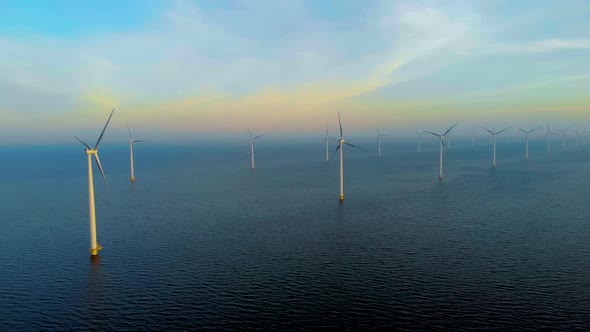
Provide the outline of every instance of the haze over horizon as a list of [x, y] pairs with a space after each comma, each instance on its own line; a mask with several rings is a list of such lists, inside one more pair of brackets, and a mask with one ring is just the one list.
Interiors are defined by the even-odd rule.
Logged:
[[11, 1], [0, 5], [4, 18], [0, 24], [0, 69], [4, 74], [0, 81], [0, 142], [33, 142], [40, 137], [47, 142], [64, 142], [74, 135], [93, 137], [114, 106], [117, 110], [110, 130], [122, 134], [127, 123], [148, 138], [191, 137], [198, 133], [244, 134], [247, 129], [263, 133], [317, 133], [329, 125], [335, 134], [337, 124], [336, 109], [341, 109], [346, 132], [402, 128], [446, 128], [459, 119], [471, 127], [482, 122], [491, 126], [522, 125], [538, 126], [550, 121], [560, 125], [582, 124], [590, 118], [590, 56], [590, 3], [583, 1], [340, 1], [336, 2], [290, 1], [132, 1], [64, 2]]

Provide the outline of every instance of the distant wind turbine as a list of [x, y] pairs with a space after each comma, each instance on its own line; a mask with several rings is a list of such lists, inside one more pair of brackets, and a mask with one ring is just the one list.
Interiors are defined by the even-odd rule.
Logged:
[[339, 144], [338, 146], [330, 158], [333, 158], [337, 151], [340, 150], [340, 195], [339, 200], [341, 203], [344, 199], [344, 181], [343, 158], [343, 148], [344, 144], [367, 152], [366, 150], [362, 148], [349, 143], [344, 140], [342, 127], [339, 110], [337, 111], [339, 124], [340, 134]]
[[496, 166], [496, 135], [497, 135], [511, 128], [511, 126], [508, 127], [501, 130], [497, 132], [494, 132], [482, 126], [481, 126], [484, 130], [488, 131], [492, 136], [493, 148], [493, 162], [492, 167], [495, 168]]
[[94, 190], [93, 179], [92, 156], [94, 156], [96, 163], [108, 189], [110, 192], [110, 187], [107, 180], [98, 155], [98, 148], [101, 141], [114, 112], [114, 109], [113, 109], [97, 141], [93, 149], [87, 144], [75, 136], [74, 136], [84, 147], [88, 162], [88, 177], [89, 199], [89, 208], [90, 230], [90, 250], [91, 256], [96, 256], [102, 248], [97, 242], [95, 209]]
[[557, 129], [556, 130], [562, 133], [563, 139], [563, 152], [566, 152], [567, 144], [567, 132], [571, 129], [572, 125], [570, 125], [567, 129], [563, 130]]
[[580, 132], [580, 128], [578, 124], [578, 127], [577, 127], [575, 132], [574, 132], [576, 136], [576, 150], [580, 149], [579, 148], [579, 140], [580, 136], [584, 133], [582, 132]]
[[590, 134], [590, 131], [589, 131], [584, 128], [584, 132], [583, 130], [582, 134], [585, 135], [584, 138], [584, 144], [588, 144], [589, 135], [587, 134]]
[[539, 128], [532, 129], [534, 130], [526, 131], [520, 127], [519, 130], [524, 133], [526, 141], [525, 158], [525, 160], [528, 160], [529, 158], [529, 140], [528, 135], [533, 132], [537, 130]]
[[132, 134], [128, 126], [127, 128], [129, 132], [129, 138], [130, 138], [129, 142], [130, 148], [130, 165], [131, 179], [130, 177], [131, 182], [135, 182], [134, 169], [134, 144], [137, 143], [144, 142], [144, 140], [137, 140], [133, 139]]
[[547, 122], [547, 133], [543, 136], [545, 136], [548, 138], [547, 153], [549, 158], [551, 158], [551, 135], [558, 135], [550, 130], [549, 124]]
[[331, 138], [329, 136], [329, 131], [327, 126], [326, 128], [326, 134], [324, 142], [326, 145], [326, 162], [330, 161], [329, 160], [329, 141]]
[[375, 129], [377, 130], [378, 142], [378, 158], [381, 159], [381, 137], [386, 136], [388, 135], [384, 134], [381, 134], [379, 130], [380, 129]]
[[440, 164], [439, 181], [442, 181], [443, 177], [443, 149], [445, 149], [444, 137], [451, 132], [451, 130], [460, 122], [456, 122], [453, 126], [448, 129], [443, 135], [439, 134], [425, 130], [426, 133], [429, 133], [437, 137], [439, 137], [440, 143]]
[[248, 131], [249, 135], [250, 135], [251, 145], [251, 153], [250, 151], [251, 157], [251, 168], [254, 169], [255, 169], [255, 150], [254, 146], [255, 144], [255, 140], [265, 135], [259, 135], [254, 137], [250, 131]]
[[418, 145], [417, 148], [417, 152], [421, 152], [421, 138], [424, 133], [423, 131], [418, 131], [420, 130], [415, 129], [417, 136]]
[[475, 140], [476, 132], [475, 128], [473, 128], [470, 133], [471, 134], [472, 142], [471, 147], [475, 147]]

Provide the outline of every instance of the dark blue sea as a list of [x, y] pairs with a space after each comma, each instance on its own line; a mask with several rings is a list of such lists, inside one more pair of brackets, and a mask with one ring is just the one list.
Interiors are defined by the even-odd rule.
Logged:
[[154, 141], [135, 146], [136, 183], [129, 182], [128, 145], [103, 142], [99, 153], [113, 192], [108, 193], [95, 166], [96, 211], [99, 243], [104, 247], [97, 260], [90, 259], [86, 159], [80, 144], [0, 146], [0, 331], [37, 330], [158, 330], [263, 330], [298, 331], [328, 329], [347, 331], [372, 330], [483, 330], [487, 331], [564, 330], [590, 330], [590, 146], [584, 145], [577, 150], [571, 141], [565, 154], [556, 139], [553, 158], [548, 160], [544, 141], [531, 141], [530, 161], [524, 161], [524, 142], [499, 140], [497, 168], [491, 169], [491, 145], [483, 138], [473, 149], [468, 141], [455, 140], [445, 156], [445, 179], [438, 182], [438, 144], [426, 139], [421, 153], [417, 153], [415, 140], [383, 140], [383, 160], [376, 157], [376, 141], [353, 141], [371, 151], [345, 149], [345, 202], [339, 205], [339, 169], [337, 157], [326, 165], [324, 146], [319, 142], [274, 141], [266, 136], [257, 145], [257, 170], [250, 170], [247, 140], [221, 144], [160, 144]]

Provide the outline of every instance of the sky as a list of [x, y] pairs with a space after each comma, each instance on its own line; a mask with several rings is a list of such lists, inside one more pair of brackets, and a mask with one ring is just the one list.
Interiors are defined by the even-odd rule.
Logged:
[[248, 130], [267, 133], [314, 133], [337, 128], [336, 109], [341, 111], [344, 127], [350, 131], [373, 131], [376, 127], [393, 132], [413, 128], [444, 128], [459, 120], [470, 128], [480, 123], [489, 126], [521, 125], [526, 126], [583, 124], [590, 119], [590, 1], [580, 0], [385, 1], [219, 0], [192, 1], [188, 0], [146, 1], [5, 0], [0, 2], [0, 129], [0, 142], [19, 142], [40, 139], [50, 142], [70, 141], [73, 135], [97, 136], [111, 109], [116, 108], [111, 130], [122, 134], [127, 124], [144, 134], [160, 138], [215, 134], [243, 134]]

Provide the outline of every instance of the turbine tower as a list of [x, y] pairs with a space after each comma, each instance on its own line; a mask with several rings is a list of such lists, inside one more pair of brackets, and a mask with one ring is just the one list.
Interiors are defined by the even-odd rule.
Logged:
[[90, 252], [92, 257], [96, 256], [102, 248], [97, 242], [96, 221], [95, 210], [94, 189], [93, 180], [92, 157], [93, 156], [108, 189], [110, 192], [110, 187], [107, 180], [98, 155], [98, 148], [101, 141], [114, 112], [114, 109], [113, 109], [97, 141], [93, 149], [87, 144], [75, 136], [74, 136], [84, 147], [88, 162], [88, 177], [89, 199], [89, 209], [90, 231]]
[[576, 136], [576, 150], [579, 150], [579, 139], [583, 132], [580, 132], [580, 128], [578, 124], [578, 127], [577, 127], [575, 132], [574, 132]]
[[526, 131], [521, 128], [519, 128], [520, 131], [524, 133], [526, 142], [525, 156], [525, 160], [528, 160], [529, 158], [529, 140], [528, 135], [533, 132], [537, 130], [539, 128], [532, 129], [534, 130]]
[[424, 133], [423, 131], [418, 131], [420, 130], [415, 129], [417, 136], [417, 152], [421, 152], [421, 138]]
[[549, 124], [547, 122], [547, 133], [543, 136], [546, 136], [548, 139], [548, 143], [547, 150], [548, 158], [551, 158], [551, 135], [558, 135], [550, 130]]
[[343, 153], [343, 146], [346, 145], [368, 152], [364, 149], [349, 143], [344, 140], [342, 127], [339, 110], [337, 111], [339, 124], [340, 134], [339, 144], [338, 146], [330, 158], [333, 158], [336, 153], [340, 149], [340, 193], [339, 200], [341, 203], [344, 199], [344, 186]]
[[330, 137], [329, 136], [329, 131], [327, 126], [326, 128], [326, 134], [324, 142], [326, 145], [326, 162], [328, 162], [329, 158], [329, 141]]
[[378, 138], [378, 158], [381, 159], [381, 137], [386, 136], [388, 135], [384, 134], [381, 134], [379, 130], [380, 129], [376, 129]]
[[134, 144], [137, 143], [144, 142], [144, 140], [134, 140], [132, 136], [132, 134], [129, 128], [130, 127], [127, 127], [129, 134], [129, 138], [130, 138], [129, 142], [130, 148], [130, 181], [133, 182], [135, 181], [134, 170]]
[[425, 130], [424, 132], [429, 133], [437, 137], [439, 137], [440, 143], [440, 164], [439, 181], [442, 181], [443, 177], [443, 149], [445, 149], [444, 137], [451, 132], [451, 130], [460, 122], [456, 122], [453, 126], [448, 129], [443, 135], [439, 134]]
[[570, 125], [567, 129], [563, 130], [557, 129], [556, 130], [562, 133], [563, 139], [563, 152], [566, 152], [567, 144], [567, 132], [571, 129], [572, 125]]
[[251, 145], [251, 153], [250, 151], [251, 157], [251, 169], [255, 170], [255, 157], [254, 159], [255, 151], [254, 147], [255, 143], [255, 140], [265, 135], [259, 135], [254, 137], [250, 131], [248, 131], [249, 135], [250, 135]]
[[475, 140], [476, 132], [475, 128], [473, 128], [470, 133], [471, 134], [472, 142], [471, 146], [472, 148], [475, 147]]
[[511, 128], [511, 126], [508, 127], [501, 130], [497, 132], [494, 132], [482, 126], [481, 126], [484, 130], [488, 131], [492, 136], [493, 152], [493, 162], [492, 167], [495, 168], [496, 166], [496, 135], [497, 135]]

